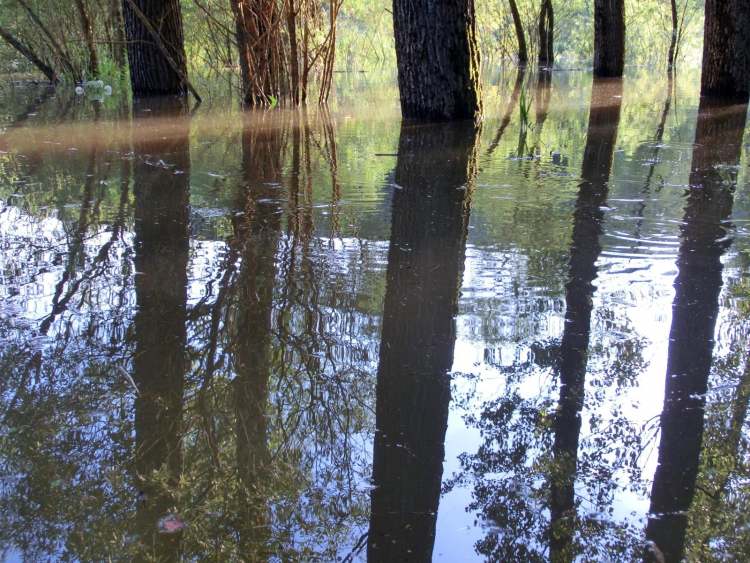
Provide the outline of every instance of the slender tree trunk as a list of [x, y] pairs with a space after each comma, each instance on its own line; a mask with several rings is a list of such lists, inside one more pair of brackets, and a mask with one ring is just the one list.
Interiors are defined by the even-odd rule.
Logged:
[[625, 38], [624, 0], [595, 0], [595, 11], [594, 15], [595, 23], [594, 52], [594, 75], [600, 77], [617, 77], [622, 76], [624, 68]]
[[250, 106], [270, 104], [273, 98], [279, 99], [282, 95], [281, 86], [282, 79], [281, 58], [282, 53], [280, 29], [280, 14], [275, 0], [231, 0], [231, 7], [234, 14], [243, 92], [243, 105]]
[[368, 543], [368, 562], [431, 561], [443, 471], [444, 445], [450, 398], [450, 378], [456, 334], [455, 321], [462, 276], [472, 187], [476, 172], [476, 143], [478, 135], [472, 123], [424, 126], [403, 123], [401, 131], [395, 181], [402, 188], [394, 193], [392, 226], [376, 394], [376, 432], [374, 445], [372, 506]]
[[705, 405], [714, 344], [714, 331], [719, 308], [719, 297], [722, 285], [722, 257], [727, 247], [725, 222], [732, 210], [736, 171], [731, 173], [731, 182], [727, 184], [726, 169], [734, 170], [740, 159], [747, 106], [722, 106], [713, 104], [709, 98], [703, 98], [700, 104], [688, 194], [677, 264], [678, 268], [669, 341], [666, 381], [657, 467], [652, 488], [646, 536], [659, 550], [649, 550], [647, 560], [675, 563], [683, 560], [688, 520], [688, 511], [694, 498], [702, 446]]
[[401, 106], [403, 118], [427, 120], [477, 119], [481, 113], [481, 98], [479, 72], [479, 51], [477, 43], [474, 0], [457, 0], [453, 2], [435, 2], [431, 0], [393, 0], [393, 17]]
[[528, 54], [523, 23], [520, 16], [517, 5], [516, 0], [509, 0], [510, 9], [513, 21], [518, 47], [518, 62], [520, 66], [525, 66], [528, 62]]
[[127, 55], [126, 50], [126, 41], [122, 11], [121, 0], [111, 0], [111, 16], [114, 33], [115, 43], [113, 50], [115, 62], [121, 70], [125, 68]]
[[[184, 49], [182, 19], [179, 0], [123, 0], [123, 13], [132, 91], [135, 96], [168, 95], [184, 95], [187, 90], [186, 78], [187, 74], [186, 57]], [[148, 25], [139, 17], [138, 10], [143, 14]]]
[[[174, 507], [177, 496], [171, 492], [178, 487], [182, 468], [183, 401], [184, 379], [187, 369], [187, 274], [189, 247], [189, 174], [190, 166], [188, 121], [178, 119], [170, 122], [173, 128], [165, 141], [161, 127], [158, 135], [142, 135], [134, 146], [135, 246], [135, 266], [139, 274], [135, 279], [137, 310], [134, 321], [135, 335], [134, 380], [139, 390], [135, 403], [135, 481], [143, 494], [136, 513], [136, 529], [145, 551], [137, 561], [180, 561], [181, 533], [161, 534], [156, 523]], [[176, 100], [169, 99], [149, 106], [150, 111], [141, 115], [152, 117], [175, 117], [183, 113], [184, 107]], [[175, 175], [170, 168], [154, 167], [146, 161], [155, 154], [184, 173]], [[168, 480], [167, 488], [153, 473], [163, 471]]]
[[668, 52], [668, 59], [667, 63], [668, 67], [668, 72], [671, 73], [674, 68], [679, 27], [677, 5], [676, 0], [670, 0], [671, 12], [672, 31], [669, 49]]
[[287, 13], [286, 17], [290, 48], [290, 62], [291, 97], [293, 105], [297, 106], [300, 102], [300, 85], [299, 54], [297, 34], [297, 14], [295, 10], [295, 4], [294, 0], [288, 0]]
[[75, 78], [79, 78], [78, 73], [71, 62], [70, 57], [50, 31], [44, 24], [28, 3], [24, 0], [15, 0], [21, 5], [28, 15], [31, 20], [36, 24], [45, 36], [64, 71], [68, 73]]
[[600, 239], [606, 203], [621, 110], [622, 81], [601, 82], [594, 80], [586, 144], [582, 169], [582, 178], [573, 219], [573, 230], [566, 296], [565, 328], [562, 339], [559, 374], [560, 380], [560, 393], [554, 425], [554, 462], [550, 478], [550, 558], [553, 563], [571, 562], [576, 558], [572, 541], [577, 520], [574, 489], [585, 387], [595, 279], [597, 275], [596, 263], [601, 252]]
[[75, 4], [79, 15], [81, 26], [89, 56], [89, 71], [92, 78], [98, 78], [99, 74], [99, 65], [98, 56], [94, 39], [93, 30], [90, 18], [84, 0], [75, 0]]
[[704, 42], [701, 84], [701, 95], [732, 97], [746, 102], [750, 94], [750, 4], [745, 0], [706, 0], [705, 13]]
[[45, 62], [29, 47], [23, 43], [4, 28], [0, 27], [0, 37], [17, 51], [37, 68], [48, 80], [54, 84], [58, 83], [59, 79], [55, 71]]
[[551, 68], [554, 63], [554, 14], [552, 0], [542, 0], [538, 25], [539, 47], [538, 63], [540, 67]]

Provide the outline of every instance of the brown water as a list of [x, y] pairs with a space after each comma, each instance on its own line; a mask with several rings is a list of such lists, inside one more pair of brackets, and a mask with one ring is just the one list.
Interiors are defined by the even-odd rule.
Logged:
[[750, 224], [744, 106], [698, 104], [696, 73], [686, 72], [673, 84], [652, 73], [597, 84], [585, 73], [554, 73], [551, 78], [507, 74], [486, 83], [487, 116], [479, 131], [465, 124], [423, 125], [400, 123], [395, 88], [371, 88], [350, 78], [330, 111], [240, 113], [217, 105], [192, 112], [169, 100], [129, 103], [116, 93], [104, 103], [17, 87], [0, 100], [0, 433], [0, 552], [7, 561], [81, 560], [350, 561], [536, 561], [743, 560], [750, 555], [750, 454], [747, 417], [750, 400]]

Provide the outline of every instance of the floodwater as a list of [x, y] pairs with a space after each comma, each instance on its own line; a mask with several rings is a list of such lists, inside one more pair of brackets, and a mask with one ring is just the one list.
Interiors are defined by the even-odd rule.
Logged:
[[671, 84], [660, 74], [637, 73], [620, 81], [598, 82], [578, 71], [521, 77], [509, 71], [485, 84], [486, 117], [479, 131], [469, 124], [402, 124], [393, 85], [372, 87], [351, 78], [329, 110], [241, 113], [218, 104], [193, 111], [169, 99], [131, 102], [116, 94], [102, 103], [20, 86], [3, 90], [0, 108], [0, 556], [8, 561], [554, 561], [737, 561], [750, 557], [750, 450], [747, 415], [750, 404], [750, 208], [745, 106], [699, 102], [696, 72], [684, 72]]

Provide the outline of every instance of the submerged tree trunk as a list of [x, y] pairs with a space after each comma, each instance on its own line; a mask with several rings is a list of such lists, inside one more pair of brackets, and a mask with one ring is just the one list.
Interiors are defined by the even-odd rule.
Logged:
[[517, 6], [516, 0], [509, 0], [510, 9], [513, 21], [518, 47], [518, 61], [519, 65], [524, 66], [528, 63], [528, 56], [527, 47], [523, 25]]
[[701, 82], [701, 95], [722, 96], [736, 98], [747, 102], [750, 92], [750, 4], [745, 0], [706, 0], [705, 13], [703, 58]]
[[665, 391], [657, 467], [653, 482], [646, 536], [658, 549], [649, 551], [647, 560], [675, 563], [683, 560], [689, 509], [694, 498], [703, 438], [704, 414], [714, 343], [714, 333], [719, 307], [719, 297], [722, 285], [722, 257], [727, 247], [725, 222], [731, 213], [746, 117], [747, 105], [727, 106], [714, 105], [704, 97], [700, 104], [686, 207], [677, 264], [678, 268], [669, 342]]
[[538, 63], [540, 67], [552, 68], [554, 61], [554, 14], [552, 0], [542, 0], [538, 24], [539, 46]]
[[75, 0], [75, 4], [77, 9], [80, 20], [84, 38], [88, 52], [89, 58], [89, 71], [92, 78], [98, 78], [99, 74], [99, 64], [98, 55], [94, 39], [92, 24], [84, 0]]
[[597, 275], [596, 263], [601, 252], [600, 238], [616, 141], [621, 110], [622, 81], [617, 80], [604, 82], [595, 81], [593, 86], [587, 136], [582, 169], [582, 182], [580, 186], [573, 219], [573, 230], [566, 296], [565, 328], [562, 339], [559, 371], [560, 393], [554, 425], [554, 462], [550, 476], [550, 558], [553, 563], [571, 562], [575, 559], [573, 540], [577, 520], [574, 489], [585, 387], [595, 279]]
[[594, 75], [600, 77], [617, 77], [622, 76], [624, 68], [625, 38], [624, 0], [595, 0], [595, 11], [594, 15], [595, 23], [594, 50]]
[[135, 96], [166, 95], [184, 95], [187, 90], [187, 76], [186, 57], [184, 49], [182, 20], [179, 0], [123, 0], [123, 11], [132, 91]]
[[450, 378], [456, 334], [455, 319], [463, 269], [471, 193], [476, 172], [476, 150], [477, 132], [471, 122], [449, 125], [421, 126], [402, 124], [395, 181], [401, 188], [394, 193], [392, 227], [376, 393], [376, 432], [374, 445], [370, 527], [368, 538], [368, 562], [431, 561], [443, 471], [444, 445], [450, 398]]
[[403, 118], [429, 120], [477, 119], [481, 112], [481, 98], [479, 72], [479, 51], [477, 43], [474, 0], [458, 0], [454, 2], [435, 2], [431, 0], [393, 0], [393, 17], [401, 107]]

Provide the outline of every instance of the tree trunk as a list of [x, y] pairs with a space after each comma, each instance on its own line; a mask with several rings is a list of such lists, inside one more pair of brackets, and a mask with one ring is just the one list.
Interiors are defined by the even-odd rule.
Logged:
[[672, 34], [668, 54], [668, 72], [671, 73], [674, 67], [679, 27], [677, 5], [676, 0], [670, 0], [671, 10]]
[[37, 25], [49, 42], [64, 72], [67, 72], [76, 79], [79, 78], [78, 73], [74, 67], [67, 53], [50, 31], [44, 24], [36, 13], [25, 0], [16, 0], [23, 8], [31, 20]]
[[27, 46], [5, 29], [0, 26], [0, 37], [16, 50], [44, 74], [50, 82], [54, 84], [58, 83], [59, 79], [55, 71]]
[[[663, 559], [650, 552], [647, 559], [675, 563], [683, 560], [689, 511], [694, 496], [702, 446], [706, 397], [714, 344], [714, 333], [719, 307], [719, 297], [722, 285], [722, 257], [727, 247], [725, 221], [731, 215], [737, 165], [740, 159], [747, 106], [713, 106], [707, 97], [700, 104], [688, 192], [677, 263], [678, 268], [669, 341], [666, 379], [657, 467], [652, 487], [646, 537], [656, 545]], [[729, 185], [726, 174], [731, 174]]]
[[458, 0], [454, 2], [435, 2], [431, 0], [393, 0], [393, 20], [398, 70], [398, 77], [402, 114], [407, 119], [436, 120], [477, 119], [481, 113], [481, 99], [479, 69], [479, 51], [477, 43], [474, 0]]
[[744, 0], [706, 0], [705, 13], [704, 44], [701, 83], [701, 95], [732, 97], [746, 102], [750, 94], [750, 3]]
[[551, 68], [554, 63], [554, 16], [552, 0], [542, 0], [538, 25], [539, 45], [538, 65], [541, 67]]
[[622, 76], [624, 67], [625, 37], [624, 0], [595, 0], [594, 70], [594, 75], [600, 77], [617, 77]]
[[517, 40], [518, 50], [518, 62], [520, 66], [525, 66], [528, 62], [528, 56], [527, 47], [523, 25], [516, 2], [516, 0], [509, 0], [510, 8]]
[[89, 56], [89, 71], [92, 78], [98, 78], [99, 74], [99, 65], [98, 56], [94, 39], [93, 30], [91, 22], [84, 0], [75, 0], [75, 4], [80, 18], [82, 30]]
[[595, 81], [593, 86], [587, 136], [581, 175], [582, 181], [579, 191], [573, 219], [573, 230], [566, 296], [565, 327], [561, 344], [559, 375], [560, 379], [560, 393], [554, 425], [554, 461], [550, 477], [550, 558], [553, 563], [575, 561], [573, 539], [577, 517], [575, 509], [575, 483], [581, 423], [581, 412], [583, 408], [594, 291], [593, 283], [597, 275], [596, 263], [601, 253], [600, 239], [616, 140], [621, 110], [622, 81], [610, 82]]
[[299, 54], [297, 34], [297, 13], [295, 10], [295, 4], [294, 0], [289, 0], [287, 8], [287, 31], [289, 39], [290, 49], [290, 73], [291, 101], [296, 107], [300, 102], [300, 81], [299, 58]]
[[247, 106], [266, 105], [271, 103], [273, 98], [279, 99], [282, 95], [281, 86], [282, 75], [281, 62], [282, 53], [280, 29], [280, 15], [275, 0], [231, 0], [231, 6], [234, 15], [243, 93], [243, 104]]
[[115, 40], [115, 44], [113, 47], [114, 60], [120, 69], [124, 69], [126, 64], [126, 41], [124, 29], [124, 24], [122, 12], [121, 0], [111, 0], [111, 17]]
[[444, 445], [450, 398], [450, 379], [456, 334], [455, 319], [463, 269], [471, 193], [476, 172], [476, 142], [479, 136], [471, 122], [450, 125], [422, 126], [402, 124], [395, 180], [400, 189], [395, 191], [387, 273], [387, 281], [376, 392], [376, 430], [373, 453], [373, 488], [367, 558], [369, 562], [431, 561], [443, 471]]
[[[186, 57], [184, 49], [182, 21], [179, 0], [124, 0], [123, 11], [132, 91], [135, 96], [168, 95], [185, 95], [187, 86], [185, 78], [187, 76]], [[140, 11], [158, 36], [158, 43], [149, 28], [139, 16], [135, 8]]]

